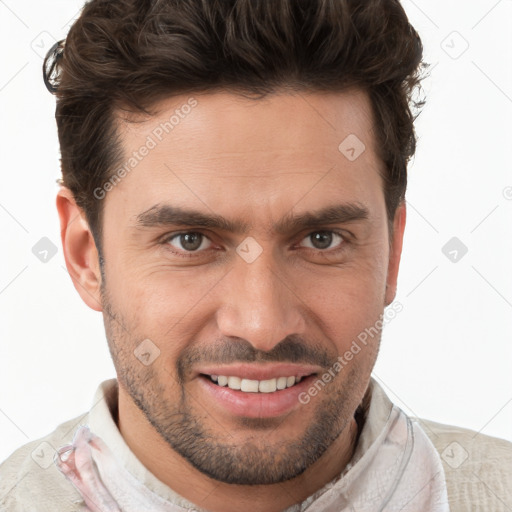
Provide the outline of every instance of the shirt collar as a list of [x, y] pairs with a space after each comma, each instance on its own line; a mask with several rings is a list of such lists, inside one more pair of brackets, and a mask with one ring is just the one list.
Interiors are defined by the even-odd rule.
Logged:
[[[197, 510], [197, 506], [186, 500], [157, 478], [142, 464], [127, 445], [117, 426], [118, 410], [118, 381], [114, 378], [102, 382], [97, 388], [89, 415], [89, 428], [102, 439], [116, 456], [119, 461], [134, 477], [159, 496], [185, 508], [189, 507]], [[335, 479], [306, 500], [307, 503], [323, 492], [325, 488], [330, 487], [336, 482], [351, 468], [359, 461], [381, 434], [389, 419], [393, 405], [378, 382], [372, 376], [360, 406], [362, 427], [359, 433], [358, 440], [352, 459], [343, 472]], [[296, 510], [292, 507], [288, 511]]]

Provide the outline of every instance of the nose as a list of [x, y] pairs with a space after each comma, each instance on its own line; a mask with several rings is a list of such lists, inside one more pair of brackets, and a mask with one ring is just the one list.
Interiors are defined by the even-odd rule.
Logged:
[[271, 260], [271, 256], [267, 257], [264, 251], [255, 262], [249, 263], [239, 258], [233, 269], [223, 281], [221, 292], [221, 305], [216, 313], [217, 325], [222, 335], [238, 337], [250, 342], [254, 348], [263, 351], [269, 351], [288, 336], [293, 334], [298, 335], [304, 333], [305, 325], [304, 312], [306, 306], [294, 290], [295, 286], [288, 274], [276, 268]]

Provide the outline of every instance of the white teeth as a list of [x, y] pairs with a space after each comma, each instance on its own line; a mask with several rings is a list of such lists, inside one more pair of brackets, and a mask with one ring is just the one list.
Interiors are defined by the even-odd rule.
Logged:
[[242, 379], [238, 378], [240, 377], [231, 376], [229, 377], [228, 378], [228, 387], [234, 390], [239, 390], [241, 389], [241, 385]]
[[272, 379], [261, 381], [259, 383], [259, 392], [266, 393], [268, 393], [275, 392], [277, 388], [277, 380], [278, 379], [274, 378]]
[[271, 393], [279, 390], [283, 390], [296, 384], [302, 380], [302, 377], [294, 377], [296, 376], [274, 378], [260, 381], [248, 379], [244, 379], [234, 376], [211, 375], [210, 377], [212, 381], [217, 383], [220, 387], [228, 387], [234, 390], [239, 390], [243, 392], [258, 393]]
[[246, 392], [258, 392], [259, 388], [259, 381], [256, 380], [242, 379], [241, 384], [241, 391]]
[[277, 380], [276, 386], [278, 390], [281, 390], [286, 388], [287, 386], [287, 377], [279, 377]]

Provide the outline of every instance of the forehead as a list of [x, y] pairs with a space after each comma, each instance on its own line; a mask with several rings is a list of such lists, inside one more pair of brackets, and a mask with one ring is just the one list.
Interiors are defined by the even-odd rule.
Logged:
[[125, 153], [123, 177], [109, 193], [109, 201], [122, 201], [131, 216], [146, 210], [154, 204], [170, 202], [176, 206], [194, 206], [219, 212], [224, 208], [255, 213], [265, 208], [273, 212], [280, 206], [287, 210], [299, 203], [306, 209], [321, 200], [328, 204], [357, 199], [378, 202], [382, 199], [381, 163], [376, 154], [371, 105], [366, 94], [358, 89], [341, 93], [276, 93], [257, 100], [224, 91], [205, 94], [180, 95], [156, 104], [156, 115], [132, 122], [119, 121], [119, 129]]
[[[355, 134], [374, 150], [372, 133], [373, 127], [372, 110], [367, 93], [353, 89], [345, 92], [331, 93], [326, 92], [292, 93], [278, 92], [259, 98], [250, 98], [226, 91], [178, 96], [157, 103], [154, 107], [156, 114], [145, 118], [135, 118], [136, 122], [125, 122], [119, 118], [119, 130], [125, 143], [130, 146], [150, 134], [157, 143], [165, 146], [173, 141], [185, 148], [200, 148], [212, 156], [219, 152], [231, 151], [235, 157], [238, 152], [245, 154], [258, 153], [268, 154], [286, 147], [297, 150], [312, 148], [318, 145], [336, 150], [340, 141], [347, 135]], [[194, 135], [201, 136], [201, 140], [195, 139]]]

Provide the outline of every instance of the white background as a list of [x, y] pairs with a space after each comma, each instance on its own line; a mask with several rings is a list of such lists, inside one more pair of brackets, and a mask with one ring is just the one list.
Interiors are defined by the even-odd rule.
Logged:
[[[512, 2], [508, 0], [407, 0], [403, 5], [423, 40], [426, 59], [433, 67], [430, 78], [423, 82], [428, 101], [417, 122], [418, 152], [409, 169], [408, 216], [397, 298], [405, 309], [385, 328], [380, 355], [374, 374], [393, 401], [412, 415], [469, 428], [512, 441], [512, 199], [511, 144], [512, 80]], [[59, 173], [59, 152], [54, 114], [55, 100], [45, 89], [41, 75], [42, 58], [55, 39], [62, 39], [83, 3], [76, 0], [26, 1], [0, 0], [0, 145], [0, 228], [2, 234], [0, 276], [0, 461], [23, 443], [49, 433], [60, 423], [88, 410], [98, 382], [115, 375], [107, 348], [101, 315], [86, 308], [73, 287], [63, 261], [55, 202]], [[34, 245], [45, 236], [59, 248], [56, 256], [44, 264], [31, 252]], [[442, 248], [454, 235], [469, 248], [456, 264], [443, 255]]]

